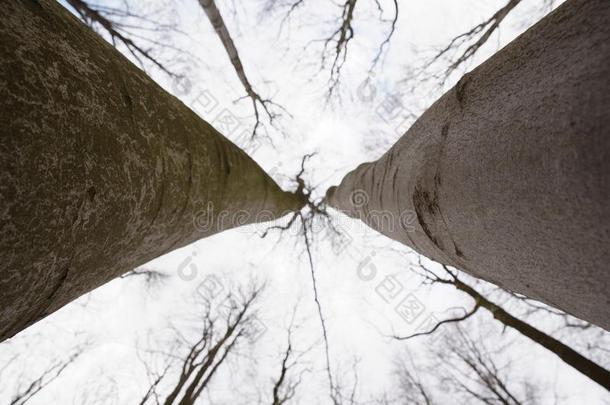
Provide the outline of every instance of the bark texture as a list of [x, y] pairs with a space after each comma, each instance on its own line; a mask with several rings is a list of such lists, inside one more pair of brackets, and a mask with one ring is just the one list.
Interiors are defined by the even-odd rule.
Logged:
[[297, 196], [282, 191], [253, 160], [176, 99], [164, 91], [131, 63], [53, 0], [8, 1], [0, 10], [0, 342], [81, 295], [141, 264], [172, 250], [224, 229], [258, 220], [269, 220], [300, 208], [302, 204]]
[[[547, 303], [610, 330], [610, 216], [610, 2], [606, 0], [569, 0], [563, 5], [472, 72], [431, 106], [394, 146], [377, 161], [363, 164], [347, 175], [338, 187], [330, 189], [327, 194], [328, 203], [351, 216], [359, 218], [382, 233], [439, 262], [456, 267], [470, 274]], [[383, 213], [390, 213], [391, 221], [378, 222]], [[417, 219], [414, 224], [404, 222], [411, 212]]]

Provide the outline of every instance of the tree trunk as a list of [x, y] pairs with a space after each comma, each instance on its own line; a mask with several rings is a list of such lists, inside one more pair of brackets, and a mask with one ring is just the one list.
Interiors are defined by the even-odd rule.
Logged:
[[52, 0], [6, 2], [0, 9], [0, 208], [0, 342], [85, 293], [139, 265], [198, 239], [238, 225], [273, 219], [300, 208], [303, 204], [295, 195], [282, 191], [253, 160], [176, 99], [163, 90], [119, 53]]
[[254, 91], [247, 77], [237, 49], [220, 13], [216, 5], [214, 0], [199, 0], [199, 4], [204, 11], [216, 33], [221, 41], [239, 79], [247, 93], [250, 97], [254, 92]]
[[547, 303], [610, 330], [610, 248], [610, 135], [610, 2], [606, 0], [569, 0], [563, 5], [472, 72], [464, 76], [456, 86], [434, 103], [390, 150], [377, 161], [363, 164], [346, 176], [338, 187], [330, 189], [327, 194], [328, 203], [351, 216], [361, 219], [382, 233], [437, 261], [456, 267], [470, 274]]
[[457, 279], [449, 281], [457, 288], [472, 297], [477, 304], [491, 312], [494, 318], [504, 325], [513, 329], [555, 354], [566, 363], [610, 391], [610, 372], [594, 362], [588, 359], [560, 341], [513, 316], [502, 308], [487, 299], [470, 286]]

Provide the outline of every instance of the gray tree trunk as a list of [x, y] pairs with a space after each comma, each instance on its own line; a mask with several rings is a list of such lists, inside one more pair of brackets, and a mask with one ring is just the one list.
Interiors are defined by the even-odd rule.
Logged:
[[250, 96], [255, 93], [251, 84], [249, 81], [238, 53], [232, 38], [217, 7], [214, 0], [199, 0], [200, 6], [204, 11], [216, 33], [221, 41], [239, 79], [247, 93]]
[[85, 293], [145, 262], [198, 239], [237, 225], [271, 219], [300, 208], [303, 204], [295, 195], [282, 191], [253, 160], [176, 99], [164, 91], [137, 68], [53, 0], [5, 2], [0, 11], [0, 342]]
[[[377, 161], [363, 164], [347, 175], [338, 187], [330, 189], [327, 194], [328, 203], [351, 216], [359, 218], [382, 233], [439, 262], [454, 266], [470, 274], [547, 303], [610, 330], [610, 129], [610, 0], [569, 0], [464, 78], [429, 108], [396, 144]], [[416, 220], [410, 224], [411, 212]]]

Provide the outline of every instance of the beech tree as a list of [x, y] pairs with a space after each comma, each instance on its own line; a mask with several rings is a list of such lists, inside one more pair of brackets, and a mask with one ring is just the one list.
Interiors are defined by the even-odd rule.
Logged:
[[0, 13], [0, 92], [2, 102], [0, 152], [2, 168], [0, 177], [2, 216], [0, 220], [0, 340], [4, 340], [86, 292], [165, 253], [222, 230], [256, 221], [267, 221], [300, 209], [304, 203], [298, 195], [284, 191], [248, 156], [175, 98], [167, 93], [55, 1], [44, 0], [39, 2], [9, 2]]
[[[376, 161], [363, 164], [345, 176], [339, 185], [328, 190], [327, 203], [430, 258], [529, 297], [537, 299], [610, 330], [609, 278], [606, 268], [610, 258], [610, 189], [608, 185], [610, 139], [606, 134], [610, 121], [610, 3], [602, 0], [569, 0], [552, 13], [462, 79], [427, 110], [396, 144]], [[414, 226], [406, 226], [400, 221], [412, 212], [418, 218]]]

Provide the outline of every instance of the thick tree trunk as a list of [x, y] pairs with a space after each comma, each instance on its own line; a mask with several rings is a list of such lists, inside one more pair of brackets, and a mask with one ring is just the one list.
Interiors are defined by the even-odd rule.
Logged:
[[271, 219], [300, 208], [302, 204], [294, 194], [284, 192], [247, 155], [166, 92], [53, 0], [21, 0], [4, 3], [0, 10], [0, 233], [0, 342], [74, 299], [138, 265], [198, 239], [237, 225]]
[[346, 176], [338, 187], [329, 189], [327, 200], [329, 204], [365, 222], [382, 233], [437, 261], [454, 266], [470, 274], [547, 303], [610, 330], [610, 185], [610, 0], [569, 0], [556, 10], [464, 78], [428, 109], [405, 135], [379, 160], [361, 165]]
[[487, 299], [477, 291], [470, 286], [457, 279], [449, 281], [457, 288], [472, 297], [478, 305], [490, 311], [494, 318], [504, 325], [513, 329], [555, 354], [566, 363], [610, 391], [610, 372], [594, 362], [588, 359], [560, 341], [525, 322], [522, 321], [512, 315], [499, 306]]

